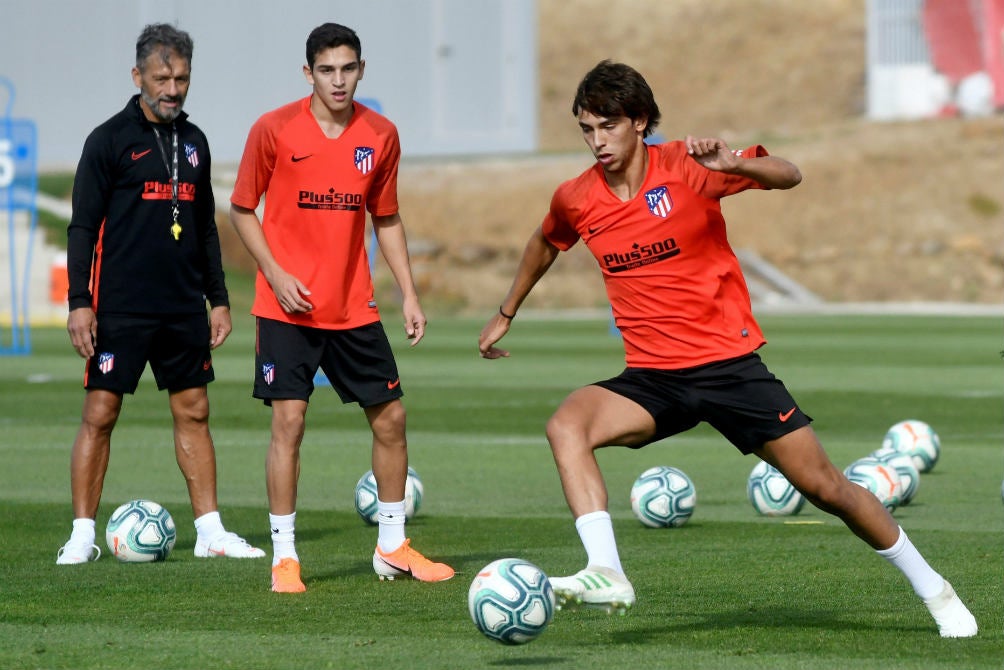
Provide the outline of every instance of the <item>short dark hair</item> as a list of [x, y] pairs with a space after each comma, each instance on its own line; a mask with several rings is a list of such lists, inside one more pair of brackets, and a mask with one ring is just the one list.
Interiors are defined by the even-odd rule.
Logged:
[[316, 27], [309, 35], [306, 42], [306, 57], [308, 66], [312, 71], [315, 60], [318, 54], [327, 49], [347, 46], [355, 52], [357, 60], [361, 60], [361, 41], [354, 30], [343, 25], [329, 22]]
[[162, 57], [167, 63], [171, 50], [175, 52], [191, 66], [194, 45], [192, 39], [188, 33], [168, 24], [162, 23], [146, 25], [136, 42], [136, 68], [142, 71], [150, 55], [159, 48]]
[[647, 118], [644, 138], [653, 133], [661, 118], [661, 114], [650, 87], [642, 75], [630, 66], [604, 59], [585, 75], [578, 87], [572, 107], [573, 116], [578, 117], [581, 111], [586, 111], [600, 117], [609, 118], [624, 116], [633, 120]]

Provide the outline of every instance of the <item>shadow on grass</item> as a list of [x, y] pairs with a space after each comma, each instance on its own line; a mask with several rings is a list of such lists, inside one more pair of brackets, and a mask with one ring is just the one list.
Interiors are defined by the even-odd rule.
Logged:
[[485, 664], [489, 666], [508, 667], [522, 667], [543, 666], [563, 664], [570, 660], [566, 657], [526, 657], [528, 658], [506, 659], [501, 659]]
[[794, 631], [811, 628], [833, 632], [877, 632], [922, 633], [926, 631], [936, 631], [933, 622], [928, 626], [897, 625], [877, 620], [852, 620], [847, 614], [834, 611], [787, 608], [783, 609], [772, 609], [768, 612], [726, 611], [706, 616], [699, 620], [657, 627], [645, 627], [611, 632], [611, 640], [619, 644], [643, 644], [664, 641], [664, 638], [682, 633], [720, 632], [732, 629], [790, 629]]

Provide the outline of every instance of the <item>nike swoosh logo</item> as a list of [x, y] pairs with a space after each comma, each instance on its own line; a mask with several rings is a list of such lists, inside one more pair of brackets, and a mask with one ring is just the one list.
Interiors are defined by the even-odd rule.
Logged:
[[387, 383], [387, 387], [390, 391], [391, 390], [399, 386], [400, 384], [400, 379], [397, 379], [392, 382], [388, 381]]
[[310, 154], [302, 156], [296, 156], [295, 154], [291, 156], [291, 158], [292, 162], [296, 163], [306, 159], [312, 156], [312, 154]]
[[782, 423], [787, 422], [796, 410], [795, 406], [788, 411], [784, 413], [778, 412], [778, 418]]
[[144, 151], [139, 153], [133, 151], [131, 154], [131, 160], [135, 161], [141, 158], [150, 153], [153, 149], [148, 149]]

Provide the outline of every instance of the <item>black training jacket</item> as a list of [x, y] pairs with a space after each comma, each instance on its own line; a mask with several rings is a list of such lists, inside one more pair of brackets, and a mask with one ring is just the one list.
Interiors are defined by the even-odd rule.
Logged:
[[[211, 306], [229, 306], [223, 271], [210, 176], [211, 157], [206, 136], [181, 113], [175, 122], [178, 133], [179, 206], [182, 231], [177, 242], [172, 234], [172, 199], [171, 178], [151, 123], [144, 117], [136, 94], [124, 109], [96, 128], [86, 139], [72, 189], [72, 215], [68, 230], [69, 309], [91, 306], [99, 313], [150, 314], [205, 313], [207, 298]], [[170, 165], [171, 161], [171, 124], [157, 124]]]

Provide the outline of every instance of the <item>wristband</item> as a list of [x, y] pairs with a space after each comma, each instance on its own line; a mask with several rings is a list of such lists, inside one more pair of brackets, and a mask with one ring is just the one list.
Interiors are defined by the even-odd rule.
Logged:
[[499, 314], [506, 319], [510, 321], [514, 320], [515, 314], [510, 315], [505, 313], [500, 305], [499, 310]]

